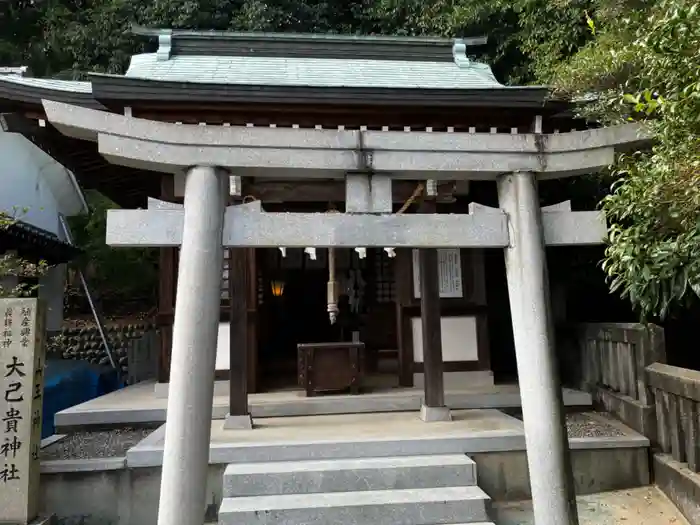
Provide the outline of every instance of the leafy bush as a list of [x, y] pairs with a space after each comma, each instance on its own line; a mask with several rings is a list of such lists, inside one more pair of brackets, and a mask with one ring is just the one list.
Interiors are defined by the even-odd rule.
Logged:
[[[75, 244], [85, 252], [82, 259], [78, 261], [88, 278], [89, 284], [100, 299], [105, 313], [120, 312], [130, 309], [148, 310], [155, 304], [158, 290], [158, 253], [157, 249], [141, 248], [113, 248], [105, 244], [107, 210], [119, 207], [97, 191], [87, 191], [86, 196], [90, 210], [89, 214], [70, 218], [70, 224]], [[77, 300], [79, 309], [86, 309], [82, 297], [82, 288], [76, 287], [69, 291], [69, 297], [73, 295], [73, 301]]]
[[653, 315], [666, 316], [673, 304], [683, 303], [694, 298], [693, 289], [700, 291], [700, 71], [698, 61], [700, 50], [700, 9], [694, 0], [664, 0], [657, 2], [642, 2], [641, 8], [625, 11], [624, 16], [591, 21], [596, 38], [557, 70], [556, 80], [559, 88], [572, 95], [585, 96], [596, 93], [596, 101], [583, 108], [584, 114], [606, 124], [630, 121], [641, 121], [656, 139], [651, 149], [621, 156], [611, 172], [615, 180], [611, 193], [601, 202], [609, 223], [609, 238], [604, 265], [612, 290], [627, 296], [643, 317]]
[[[29, 297], [34, 295], [39, 287], [38, 280], [45, 274], [49, 267], [46, 262], [42, 260], [34, 262], [28, 260], [11, 251], [6, 251], [0, 255], [0, 278], [5, 278], [9, 277], [13, 281], [18, 281], [9, 285], [0, 280], [0, 298], [15, 297]], [[6, 213], [0, 211], [0, 229], [7, 229], [17, 222], [17, 218]]]

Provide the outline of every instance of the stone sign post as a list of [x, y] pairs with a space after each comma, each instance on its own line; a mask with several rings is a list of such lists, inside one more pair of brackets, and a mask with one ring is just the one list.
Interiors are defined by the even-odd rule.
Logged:
[[25, 525], [34, 521], [39, 511], [39, 453], [41, 437], [45, 355], [44, 334], [45, 313], [38, 300], [30, 298], [0, 299], [0, 524]]

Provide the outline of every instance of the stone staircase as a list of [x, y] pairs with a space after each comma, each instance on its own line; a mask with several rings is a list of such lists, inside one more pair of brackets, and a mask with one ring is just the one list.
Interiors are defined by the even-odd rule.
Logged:
[[235, 464], [228, 465], [223, 482], [223, 499], [219, 512], [219, 525], [338, 525], [455, 525], [466, 524], [491, 525], [488, 514], [491, 499], [477, 485], [476, 464], [465, 455], [417, 456]]

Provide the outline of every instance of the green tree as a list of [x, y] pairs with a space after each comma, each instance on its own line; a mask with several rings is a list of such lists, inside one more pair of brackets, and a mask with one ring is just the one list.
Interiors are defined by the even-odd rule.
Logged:
[[143, 50], [146, 43], [128, 32], [132, 24], [153, 27], [192, 29], [248, 31], [339, 32], [354, 32], [357, 28], [357, 13], [361, 11], [359, 2], [344, 0], [309, 0], [303, 1], [281, 0], [270, 2], [259, 0], [158, 0], [148, 3], [132, 0], [89, 0], [79, 3], [57, 1], [45, 3], [42, 13], [43, 35], [47, 59], [39, 73], [45, 75], [59, 75], [71, 78], [81, 78], [91, 71], [114, 73], [124, 72], [131, 55]]
[[591, 17], [590, 24], [594, 39], [565, 63], [558, 66], [555, 73], [556, 84], [567, 94], [595, 100], [582, 108], [582, 113], [603, 123], [618, 123], [632, 120], [641, 122], [655, 138], [653, 148], [621, 156], [612, 171], [614, 182], [611, 193], [602, 202], [609, 224], [609, 240], [604, 265], [612, 290], [628, 297], [644, 318], [652, 315], [665, 316], [673, 305], [693, 300], [693, 290], [700, 292], [700, 118], [700, 10], [694, 0], [663, 0], [655, 2], [638, 2], [624, 10], [624, 16]]
[[[105, 244], [106, 230], [106, 216], [108, 210], [118, 208], [116, 204], [98, 192], [88, 191], [85, 195], [91, 211], [86, 215], [81, 215], [70, 218], [70, 224], [75, 244], [85, 253], [81, 260], [76, 261], [87, 275], [90, 287], [97, 291], [104, 307], [107, 311], [126, 310], [132, 307], [139, 309], [149, 309], [156, 304], [158, 251], [154, 249], [140, 248], [127, 248], [113, 249]], [[82, 294], [82, 289], [75, 293]]]
[[0, 3], [0, 66], [8, 66], [35, 65], [29, 63], [32, 57], [38, 57], [41, 52], [41, 22], [42, 12], [32, 0], [8, 0]]
[[597, 9], [599, 2], [590, 0], [437, 0], [429, 2], [418, 0], [375, 0], [367, 3], [365, 14], [365, 24], [373, 23], [372, 30], [382, 33], [412, 35], [471, 36], [486, 35], [490, 42], [483, 48], [475, 49], [474, 53], [482, 60], [490, 64], [498, 78], [512, 84], [520, 84], [543, 80], [549, 77], [553, 66], [574, 53], [591, 38], [585, 22], [585, 12]]

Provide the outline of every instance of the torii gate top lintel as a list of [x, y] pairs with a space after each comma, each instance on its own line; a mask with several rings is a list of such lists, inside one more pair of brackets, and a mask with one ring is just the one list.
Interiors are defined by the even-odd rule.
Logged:
[[65, 135], [80, 139], [96, 141], [100, 153], [115, 164], [169, 173], [182, 173], [193, 165], [218, 166], [232, 170], [238, 175], [259, 177], [344, 179], [350, 173], [383, 173], [394, 179], [473, 180], [494, 180], [501, 174], [517, 171], [534, 172], [540, 178], [557, 178], [593, 172], [611, 164], [616, 150], [630, 148], [648, 139], [643, 129], [633, 124], [605, 128], [546, 135], [535, 133], [461, 133], [418, 131], [389, 131], [322, 129], [301, 129], [237, 126], [201, 126], [151, 121], [52, 101], [44, 100], [43, 104], [48, 120]]

